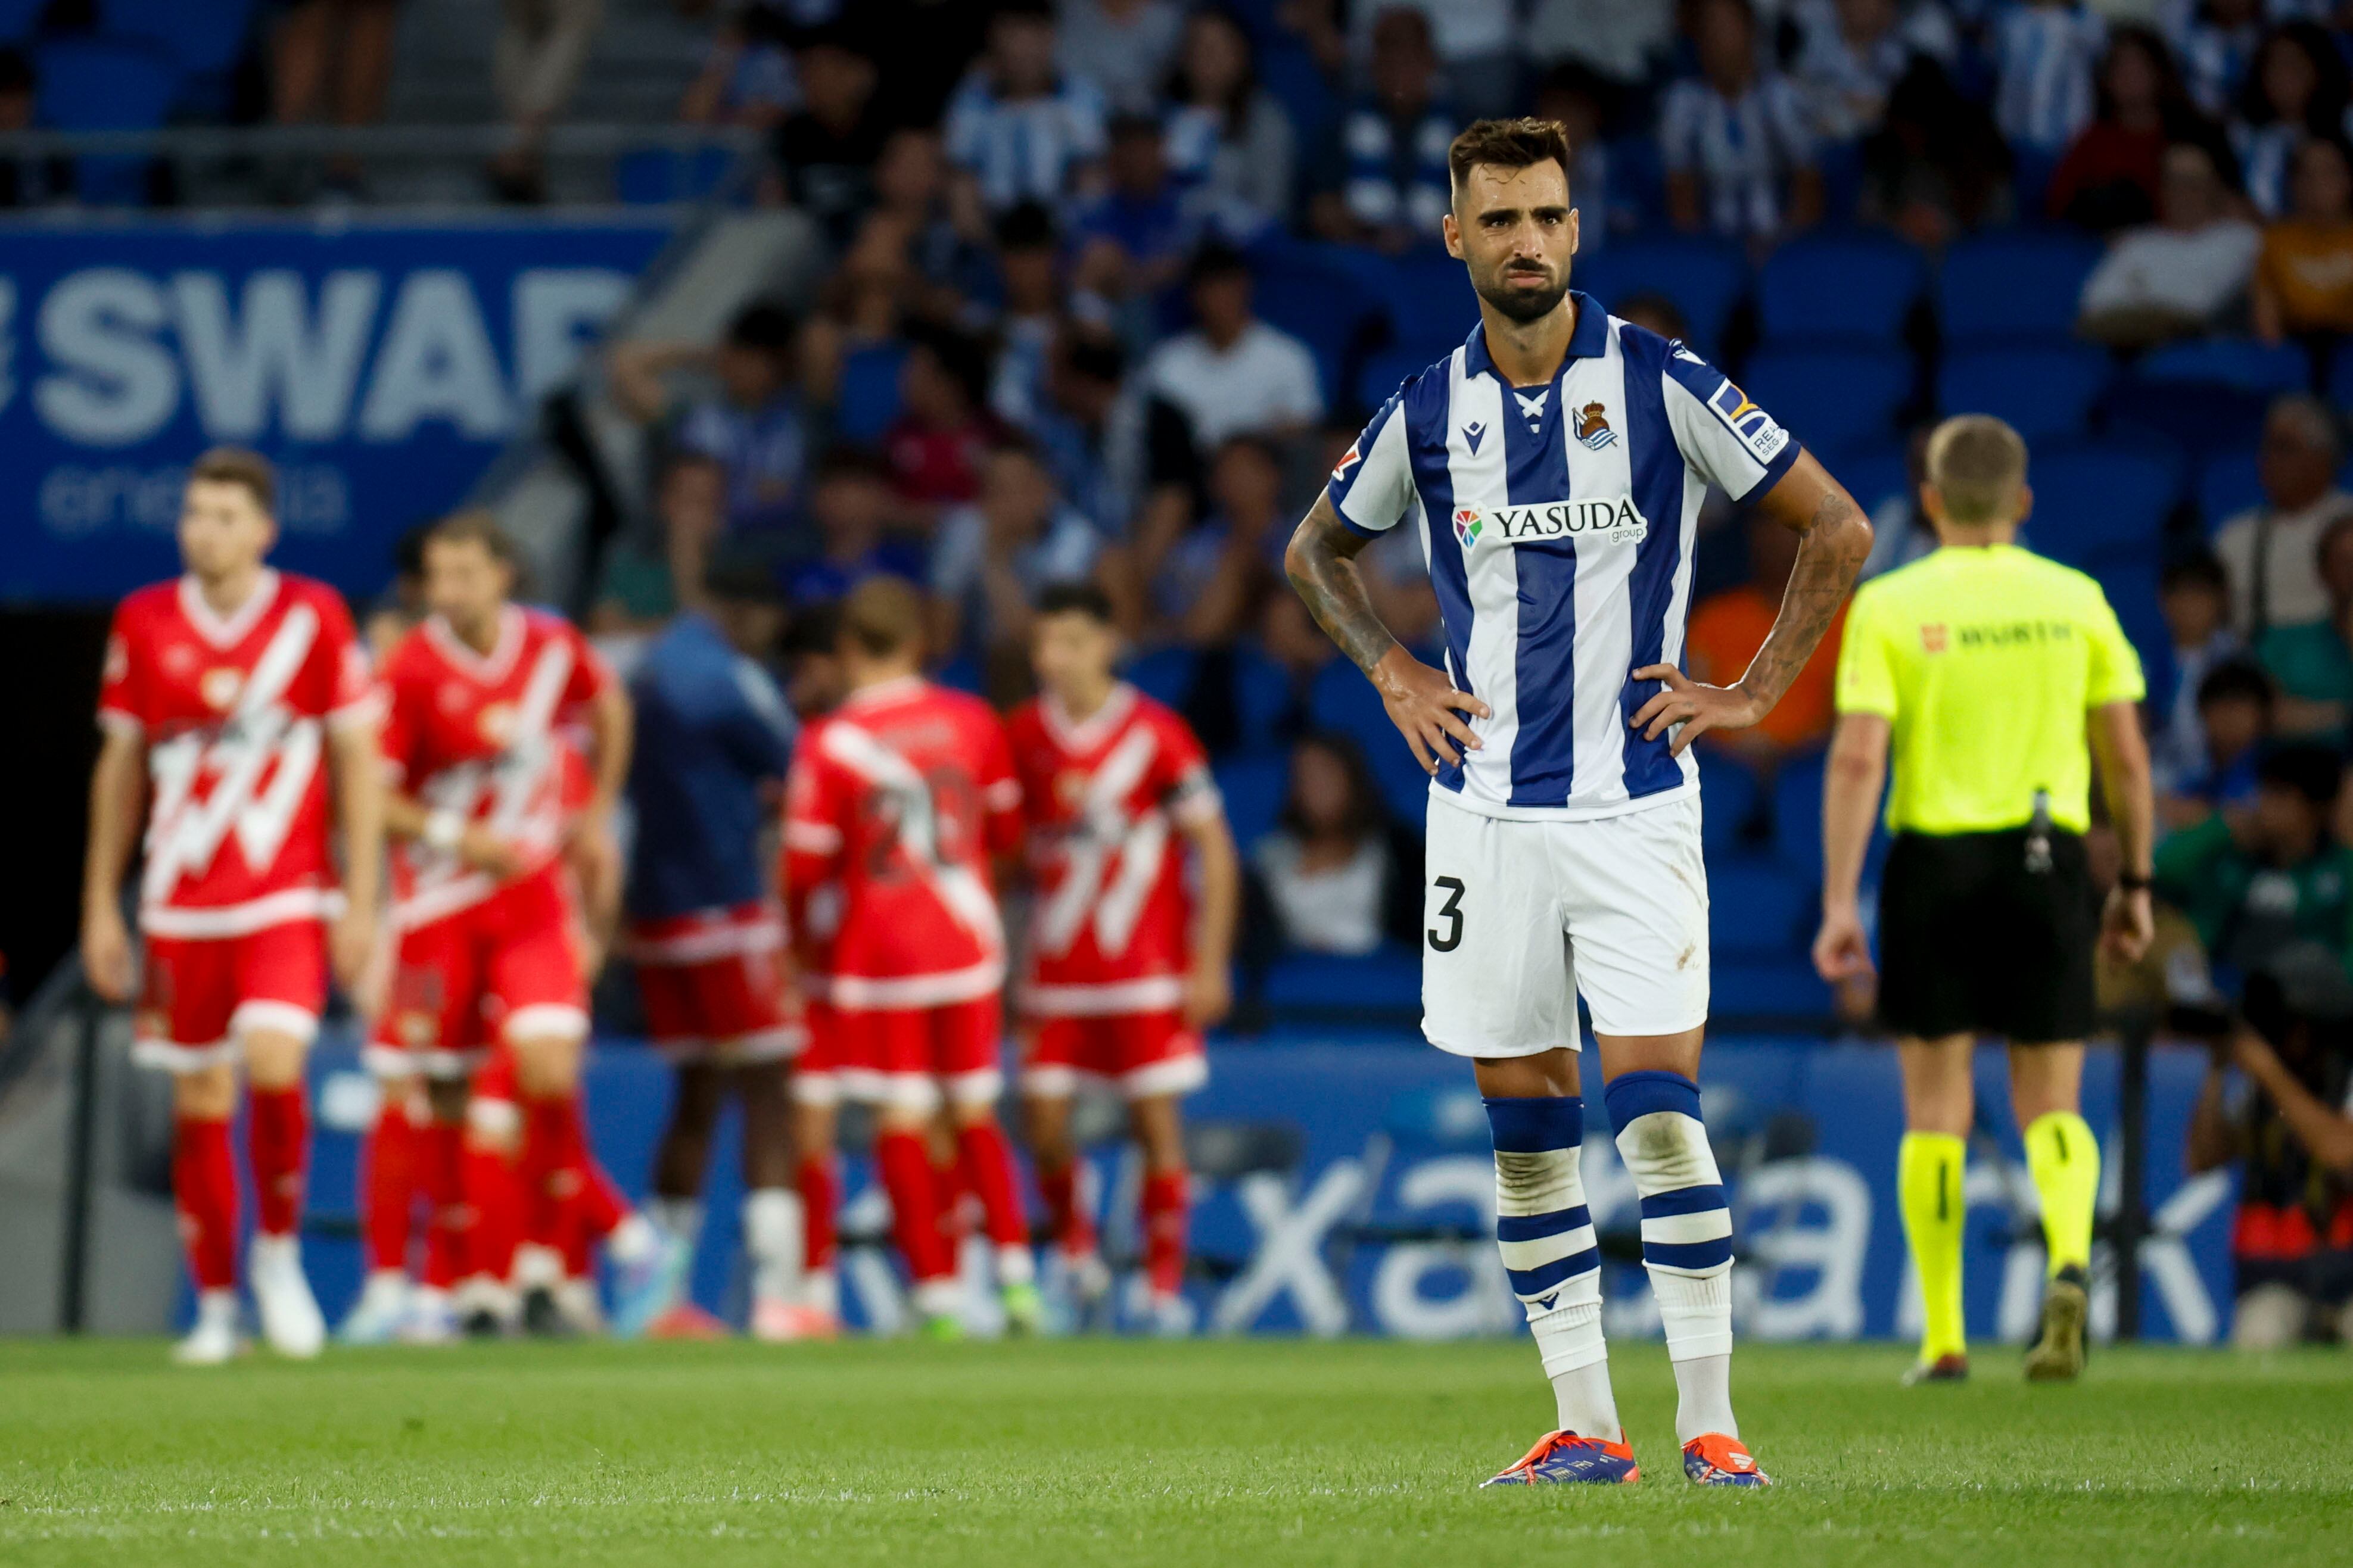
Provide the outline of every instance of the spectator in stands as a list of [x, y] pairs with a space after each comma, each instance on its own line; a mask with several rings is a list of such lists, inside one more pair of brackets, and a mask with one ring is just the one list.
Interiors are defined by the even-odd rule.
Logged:
[[867, 224], [882, 223], [921, 280], [923, 298], [917, 312], [938, 321], [961, 318], [967, 301], [985, 294], [992, 266], [987, 228], [969, 233], [959, 226], [955, 215], [948, 165], [939, 133], [927, 129], [902, 128], [888, 134], [873, 169], [874, 206]]
[[1996, 76], [1994, 114], [2002, 135], [2013, 147], [2048, 167], [2093, 115], [2094, 66], [2099, 57], [2105, 30], [2100, 17], [2081, 0], [2023, 0], [1993, 14], [1990, 47]]
[[[2159, 798], [2183, 794], [2208, 774], [2210, 759], [2208, 738], [2201, 718], [2202, 687], [2209, 674], [2240, 655], [2242, 645], [2230, 625], [2229, 579], [2219, 559], [2202, 550], [2170, 561], [2159, 579], [2159, 603], [2171, 647], [2172, 690], [2165, 702], [2152, 701], [2150, 746], [2153, 779]], [[2238, 751], [2250, 752], [2269, 725], [2251, 732]]]
[[982, 212], [1001, 212], [1024, 199], [1054, 205], [1093, 189], [1105, 142], [1104, 103], [1093, 81], [1057, 67], [1054, 19], [1045, 0], [1003, 0], [989, 18], [985, 53], [950, 100], [944, 123], [946, 156], [958, 173], [959, 205], [966, 214], [960, 221], [967, 233], [982, 233]]
[[2010, 220], [2016, 215], [2012, 154], [1984, 104], [1963, 94], [1942, 64], [1926, 52], [1914, 52], [1905, 72], [1890, 89], [1880, 127], [1862, 142], [1862, 176], [1856, 213], [1862, 222], [1883, 224], [1924, 247], [1941, 248], [1959, 233]]
[[[2232, 1237], [2235, 1278], [2231, 1343], [2242, 1350], [2275, 1352], [2307, 1341], [2353, 1342], [2353, 1009], [2339, 938], [2284, 953], [2248, 984], [2243, 1024], [2217, 1047], [2192, 1111], [2184, 1161], [2192, 1176], [2235, 1163], [2240, 1167]], [[2247, 1080], [2248, 1091], [2236, 1108], [2228, 1103], [2225, 1073], [2231, 1066]]]
[[837, 253], [849, 243], [859, 222], [874, 201], [874, 169], [888, 132], [874, 106], [879, 74], [874, 61], [853, 47], [846, 31], [838, 27], [813, 34], [803, 42], [797, 55], [802, 103], [776, 125], [773, 148], [788, 201], [818, 221]]
[[[0, 209], [35, 206], [73, 194], [73, 174], [70, 160], [54, 157], [44, 159], [0, 158]], [[19, 48], [0, 47], [0, 134], [35, 129], [37, 76], [31, 58]]]
[[[806, 437], [798, 384], [797, 327], [794, 317], [780, 305], [758, 301], [738, 313], [717, 348], [679, 343], [623, 343], [613, 350], [607, 361], [609, 387], [616, 403], [630, 418], [646, 425], [677, 416], [670, 437], [676, 448], [705, 457], [723, 466], [727, 479], [726, 527], [731, 533], [786, 528], [797, 500], [806, 455]], [[719, 396], [688, 403], [681, 414], [665, 382], [670, 373], [682, 369], [706, 370], [718, 383]]]
[[1577, 64], [1623, 89], [1638, 88], [1652, 77], [1675, 43], [1675, 5], [1672, 0], [1536, 0], [1523, 30], [1526, 48], [1539, 65]]
[[[392, 67], [399, 0], [290, 0], [278, 26], [272, 65], [272, 117], [280, 124], [307, 124], [323, 110], [332, 124], [347, 127], [374, 124], [382, 119]], [[329, 161], [325, 175], [329, 188], [349, 195], [359, 192], [360, 168], [356, 159], [340, 155]]]
[[2315, 23], [2298, 21], [2268, 33], [2245, 79], [2231, 133], [2249, 195], [2263, 216], [2278, 217], [2289, 208], [2290, 165], [2295, 147], [2308, 136], [2344, 137], [2353, 131], [2353, 121], [2348, 121], [2348, 72], [2336, 38]]
[[1821, 218], [1824, 195], [1805, 105], [1788, 79], [1760, 65], [1757, 21], [1748, 0], [1694, 0], [1691, 24], [1700, 74], [1672, 82], [1662, 97], [1659, 134], [1666, 170], [1668, 213], [1675, 226], [1688, 232], [1708, 230], [1766, 246]]
[[2256, 656], [2280, 689], [2274, 724], [2279, 732], [2342, 744], [2353, 706], [2353, 517], [2340, 517], [2326, 528], [2316, 549], [2316, 574], [2330, 601], [2329, 617], [2321, 621], [2268, 627], [2255, 646]]
[[[1698, 680], [1726, 687], [1737, 684], [1771, 631], [1796, 561], [1799, 536], [1754, 512], [1746, 521], [1751, 568], [1750, 580], [1704, 598], [1692, 612], [1685, 640], [1688, 670]], [[1827, 740], [1834, 717], [1833, 686], [1845, 616], [1842, 604], [1813, 655], [1772, 711], [1754, 728], [1709, 734], [1704, 740], [1769, 776], [1789, 756], [1819, 747]]]
[[1418, 13], [1425, 19], [1430, 45], [1443, 74], [1444, 97], [1458, 109], [1461, 122], [1520, 112], [1520, 61], [1515, 36], [1517, 0], [1375, 0], [1351, 6], [1352, 55], [1362, 59], [1374, 50], [1384, 13], [1396, 9]]
[[2077, 328], [2084, 335], [2116, 347], [2139, 348], [2216, 331], [2246, 294], [2263, 239], [2254, 226], [2233, 215], [2229, 193], [2204, 147], [2183, 142], [2164, 150], [2159, 223], [2134, 227], [2118, 238], [2084, 284]]
[[931, 566], [933, 649], [942, 656], [970, 655], [990, 672], [1024, 658], [1035, 595], [1048, 583], [1093, 579], [1103, 545], [1103, 537], [1082, 515], [1064, 502], [1034, 447], [1015, 436], [1000, 438], [987, 456], [983, 488], [976, 503], [953, 509], [942, 517]]
[[726, 475], [720, 464], [696, 452], [680, 452], [670, 458], [654, 487], [654, 530], [650, 539], [638, 531], [625, 531], [607, 542], [598, 567], [587, 629], [606, 646], [655, 631], [681, 607], [681, 584], [698, 588], [712, 551], [725, 531]]
[[1937, 5], [1918, 6], [1906, 15], [1896, 0], [1835, 0], [1803, 15], [1802, 41], [1791, 73], [1807, 102], [1816, 136], [1829, 142], [1857, 142], [1882, 123], [1893, 91], [1922, 54], [1938, 62], [1952, 60], [1959, 47], [1948, 15]]
[[1393, 252], [1436, 240], [1451, 196], [1447, 149], [1458, 127], [1456, 114], [1441, 95], [1442, 80], [1428, 19], [1418, 10], [1394, 6], [1380, 11], [1373, 26], [1367, 89], [1353, 100], [1332, 127], [1315, 161], [1310, 214], [1315, 233], [1335, 242], [1367, 244]]
[[[1644, 327], [1671, 341], [1685, 339], [1690, 334], [1687, 321], [1673, 301], [1664, 294], [1651, 290], [1641, 290], [1622, 298], [1609, 313], [1626, 321]], [[1580, 243], [1584, 237], [1580, 225]]]
[[787, 563], [780, 574], [787, 598], [797, 606], [838, 602], [867, 577], [882, 574], [920, 581], [927, 573], [923, 549], [889, 531], [895, 505], [891, 469], [878, 456], [858, 447], [837, 446], [820, 458], [810, 482], [808, 510], [818, 546], [815, 554]]
[[1567, 172], [1572, 201], [1579, 216], [1578, 259], [1588, 262], [1604, 248], [1614, 227], [1633, 227], [1639, 215], [1620, 209], [1611, 180], [1611, 149], [1601, 133], [1614, 93], [1606, 82], [1581, 66], [1567, 62], [1547, 72], [1537, 87], [1535, 117], [1562, 123], [1571, 149], [1572, 165]]
[[1125, 538], [1134, 519], [1138, 500], [1142, 412], [1137, 399], [1126, 392], [1124, 354], [1110, 334], [1064, 323], [1048, 356], [1044, 398], [1032, 405], [1025, 426], [1064, 495], [1109, 539]]
[[1060, 243], [1052, 215], [1041, 204], [1023, 202], [1002, 216], [996, 225], [996, 264], [1001, 296], [996, 321], [996, 359], [987, 396], [991, 412], [1009, 424], [1025, 427], [1034, 423], [1039, 401], [1045, 397], [1050, 357], [1066, 302]]
[[893, 474], [904, 525], [929, 530], [944, 508], [971, 501], [979, 496], [986, 455], [999, 436], [999, 426], [985, 407], [989, 367], [985, 349], [973, 338], [954, 329], [925, 324], [909, 330], [909, 348], [901, 373], [902, 413], [885, 432], [882, 447]]
[[1078, 254], [1072, 275], [1077, 287], [1113, 310], [1130, 304], [1147, 310], [1151, 297], [1176, 282], [1183, 273], [1196, 226], [1169, 172], [1160, 120], [1151, 115], [1122, 113], [1112, 121], [1106, 191], [1079, 206], [1071, 226]]
[[1292, 521], [1282, 508], [1283, 468], [1281, 455], [1263, 438], [1240, 434], [1220, 443], [1208, 468], [1208, 490], [1214, 510], [1173, 542], [1143, 541], [1144, 563], [1151, 570], [1151, 610], [1158, 629], [1172, 639], [1200, 647], [1227, 645], [1251, 621], [1263, 596], [1281, 578], [1281, 561]]
[[2154, 884], [2158, 895], [2189, 918], [2210, 959], [2242, 973], [2253, 971], [2295, 942], [2320, 942], [2342, 957], [2348, 947], [2348, 907], [2353, 907], [2353, 855], [2329, 836], [2343, 766], [2335, 749], [2292, 743], [2265, 751], [2257, 765], [2257, 785], [2249, 809], [2216, 815], [2168, 837], [2156, 852]]
[[2196, 727], [2202, 749], [2193, 757], [2182, 759], [2179, 771], [2158, 777], [2157, 808], [2161, 826], [2168, 831], [2200, 823], [2218, 812], [2233, 811], [2253, 802], [2256, 785], [2256, 767], [2273, 728], [2275, 691], [2268, 676], [2250, 659], [2230, 659], [2208, 671], [2195, 687]]
[[1182, 7], [1166, 0], [1059, 0], [1056, 58], [1064, 73], [1093, 81], [1110, 109], [1140, 113], [1151, 108], [1159, 84], [1177, 49], [1183, 21]]
[[1294, 706], [1303, 707], [1318, 675], [1339, 656], [1335, 646], [1314, 623], [1303, 600], [1295, 593], [1279, 592], [1266, 595], [1258, 621], [1257, 637], [1260, 651], [1287, 673]]
[[2050, 215], [2105, 235], [2147, 222], [2162, 214], [2168, 150], [2188, 142], [2202, 149], [2225, 194], [2235, 184], [2236, 160], [2220, 129], [2200, 113], [2187, 93], [2160, 36], [2145, 27], [2126, 26], [2115, 29], [2098, 69], [2094, 118], [2071, 142], [2052, 177], [2044, 204]]
[[2223, 116], [2239, 95], [2264, 33], [2263, 0], [2198, 0], [2179, 9], [2170, 42], [2180, 62], [2186, 86], [2201, 110], [2214, 117]]
[[774, 128], [802, 101], [801, 82], [790, 50], [789, 19], [772, 6], [754, 3], [730, 11], [723, 17], [702, 68], [681, 98], [679, 118], [685, 124], [736, 127], [765, 132]]
[[1265, 953], [1281, 949], [1356, 956], [1370, 955], [1387, 942], [1408, 946], [1419, 942], [1421, 857], [1416, 842], [1388, 817], [1359, 745], [1351, 738], [1334, 732], [1314, 732], [1300, 738], [1292, 750], [1289, 791], [1275, 830], [1250, 847], [1246, 873], [1244, 953]]
[[2341, 135], [2306, 139], [2293, 155], [2289, 215], [2266, 227], [2254, 277], [2253, 316], [2257, 335], [2274, 344], [2292, 337], [2305, 345], [2312, 357], [2316, 384], [2322, 382], [2342, 342], [2353, 330], [2353, 150]]
[[2258, 453], [2258, 469], [2264, 502], [2229, 520], [2217, 532], [2213, 547], [2230, 576], [2232, 589], [2232, 626], [2251, 647], [2272, 626], [2301, 625], [2328, 618], [2329, 598], [2316, 570], [2318, 540], [2330, 524], [2353, 510], [2353, 498], [2337, 486], [2336, 474], [2342, 455], [2337, 415], [2326, 403], [2309, 396], [2294, 395], [2278, 398], [2268, 412]]
[[533, 204], [545, 199], [543, 148], [546, 132], [571, 99], [605, 16], [604, 0], [502, 0], [502, 24], [493, 49], [492, 84], [512, 136], [509, 146], [492, 161], [488, 171], [494, 191], [505, 201]]
[[1193, 329], [1160, 344], [1143, 367], [1145, 394], [1168, 405], [1185, 422], [1197, 454], [1213, 451], [1232, 434], [1253, 434], [1279, 438], [1298, 433], [1323, 417], [1324, 404], [1314, 355], [1300, 341], [1257, 319], [1252, 312], [1250, 272], [1242, 256], [1215, 242], [1195, 254], [1187, 281], [1196, 323]]
[[1258, 82], [1250, 36], [1232, 13], [1219, 8], [1195, 12], [1185, 23], [1182, 48], [1169, 82], [1166, 132], [1166, 155], [1176, 179], [1226, 233], [1247, 237], [1264, 225], [1285, 222], [1293, 205], [1296, 153], [1291, 121], [1278, 102]]

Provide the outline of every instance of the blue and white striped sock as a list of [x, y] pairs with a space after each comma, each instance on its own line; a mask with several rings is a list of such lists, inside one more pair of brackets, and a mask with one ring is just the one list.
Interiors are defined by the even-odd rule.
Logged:
[[1615, 1442], [1620, 1428], [1608, 1376], [1607, 1348], [1600, 1321], [1599, 1253], [1581, 1184], [1579, 1158], [1583, 1131], [1582, 1102], [1577, 1096], [1485, 1100], [1493, 1136], [1497, 1178], [1497, 1230], [1499, 1248], [1512, 1289], [1524, 1307], [1547, 1376], [1555, 1387], [1560, 1429]]
[[1647, 1070], [1625, 1073], [1609, 1083], [1604, 1094], [1620, 1156], [1640, 1194], [1644, 1258], [1679, 1385], [1679, 1441], [1713, 1432], [1737, 1437], [1730, 1403], [1732, 1226], [1719, 1172], [1703, 1124], [1698, 1087], [1690, 1078], [1672, 1071]]

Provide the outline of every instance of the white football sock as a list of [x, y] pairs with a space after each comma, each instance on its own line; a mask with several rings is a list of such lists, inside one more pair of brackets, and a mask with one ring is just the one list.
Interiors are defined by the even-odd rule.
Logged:
[[1682, 1276], [1653, 1269], [1651, 1276], [1678, 1386], [1677, 1434], [1682, 1444], [1709, 1432], [1739, 1436], [1729, 1389], [1732, 1331], [1730, 1270], [1706, 1277]]
[[1602, 1324], [1598, 1273], [1587, 1277], [1591, 1283], [1584, 1298], [1529, 1318], [1530, 1327], [1556, 1395], [1558, 1429], [1610, 1442], [1618, 1441], [1621, 1429], [1610, 1382]]
[[705, 1213], [701, 1199], [693, 1197], [675, 1197], [654, 1194], [646, 1201], [643, 1210], [663, 1232], [683, 1243], [690, 1252], [697, 1246]]
[[789, 1188], [761, 1188], [745, 1194], [742, 1215], [745, 1248], [752, 1264], [752, 1291], [755, 1300], [792, 1301], [798, 1296], [804, 1258], [804, 1215], [799, 1194]]

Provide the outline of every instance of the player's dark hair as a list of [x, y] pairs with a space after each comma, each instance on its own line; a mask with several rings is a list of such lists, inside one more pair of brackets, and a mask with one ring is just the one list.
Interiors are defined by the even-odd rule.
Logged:
[[2341, 784], [2344, 762], [2336, 748], [2306, 742], [2290, 742], [2271, 747], [2258, 761], [2257, 776], [2259, 784], [2289, 789], [2303, 796], [2313, 807], [2325, 809], [2335, 802]]
[[923, 604], [920, 593], [905, 580], [892, 575], [875, 575], [861, 582], [842, 600], [839, 611], [839, 645], [855, 647], [870, 658], [881, 658], [908, 652], [919, 647], [923, 636]]
[[797, 333], [797, 321], [791, 311], [776, 302], [762, 300], [748, 305], [733, 319], [727, 330], [726, 342], [729, 347], [778, 355], [790, 349]]
[[2226, 593], [2228, 586], [2227, 572], [2221, 561], [2210, 551], [2200, 549], [2176, 556], [2165, 566], [2160, 576], [2160, 592], [2168, 593], [2179, 587], [2203, 587], [2218, 593]]
[[1571, 153], [1566, 129], [1559, 121], [1526, 118], [1479, 120], [1460, 133], [1450, 145], [1448, 158], [1452, 190], [1459, 193], [1472, 170], [1479, 165], [1520, 170], [1549, 160], [1558, 163], [1566, 181], [1571, 163]]
[[512, 539], [491, 512], [482, 509], [468, 509], [451, 514], [432, 524], [426, 536], [426, 543], [478, 544], [500, 563], [514, 569], [520, 563], [519, 553]]
[[[1342, 815], [1341, 830], [1354, 842], [1362, 843], [1384, 834], [1390, 824], [1364, 751], [1351, 735], [1333, 730], [1312, 730], [1299, 736], [1292, 751], [1294, 761], [1300, 752], [1310, 749], [1322, 751], [1340, 763], [1348, 784], [1348, 802]], [[1279, 827], [1303, 837], [1319, 831], [1302, 812], [1293, 788], [1287, 784], [1282, 807], [1276, 819]]]
[[188, 471], [188, 481], [238, 484], [247, 489], [263, 513], [275, 516], [276, 470], [267, 458], [248, 449], [226, 446], [210, 448], [198, 457]]
[[1068, 614], [1082, 615], [1107, 627], [1115, 625], [1115, 615], [1110, 596], [1095, 583], [1083, 580], [1065, 580], [1047, 584], [1038, 593], [1035, 613], [1039, 617]]
[[2225, 661], [2203, 676], [2196, 690], [2196, 703], [2201, 709], [2212, 703], [2239, 700], [2254, 701], [2268, 712], [2275, 700], [2275, 689], [2268, 673], [2251, 660], [2241, 658]]

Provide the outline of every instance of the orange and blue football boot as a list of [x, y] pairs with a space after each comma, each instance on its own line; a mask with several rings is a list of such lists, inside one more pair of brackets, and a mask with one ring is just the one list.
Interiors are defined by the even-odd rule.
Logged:
[[1616, 1443], [1559, 1430], [1545, 1436], [1522, 1459], [1482, 1485], [1487, 1487], [1504, 1485], [1579, 1484], [1626, 1485], [1640, 1480], [1640, 1469], [1622, 1432]]
[[1709, 1433], [1694, 1439], [1682, 1447], [1685, 1472], [1689, 1480], [1703, 1486], [1766, 1487], [1773, 1484], [1737, 1438], [1720, 1433]]

